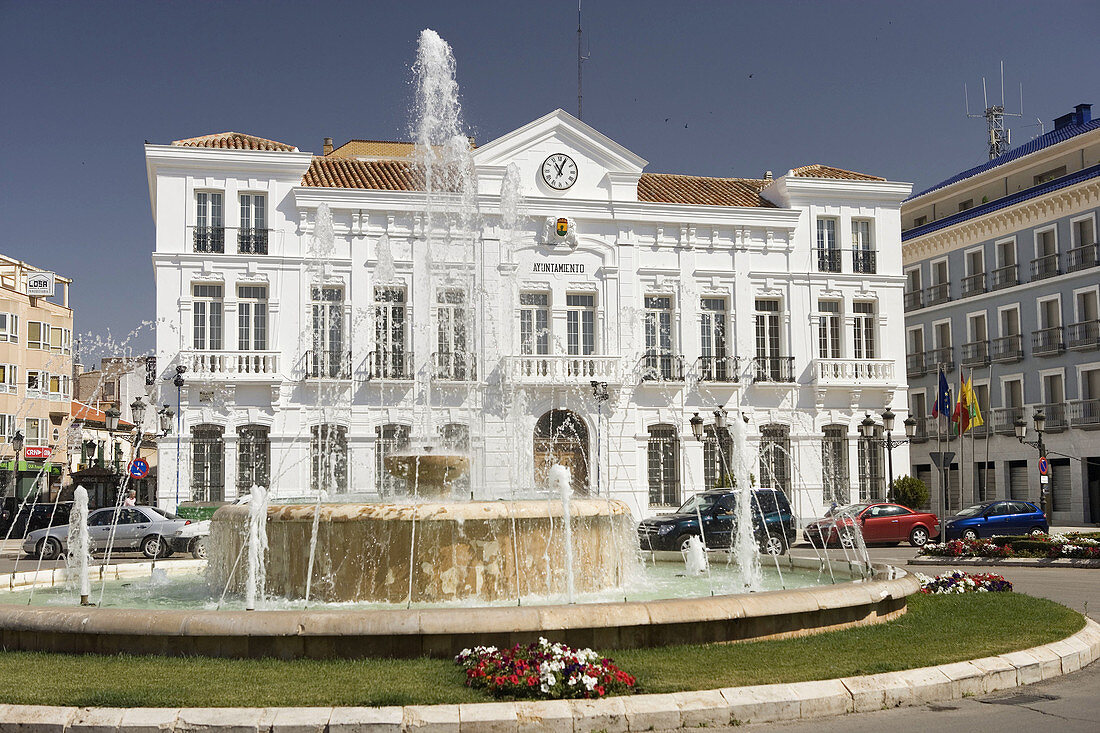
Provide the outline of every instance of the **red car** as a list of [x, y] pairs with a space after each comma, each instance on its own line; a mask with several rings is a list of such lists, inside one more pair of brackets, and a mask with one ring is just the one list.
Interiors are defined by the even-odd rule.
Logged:
[[815, 546], [822, 547], [828, 544], [840, 544], [845, 547], [854, 544], [853, 524], [858, 523], [866, 544], [885, 543], [895, 544], [907, 540], [913, 547], [920, 547], [939, 536], [938, 517], [933, 513], [917, 512], [898, 504], [888, 503], [863, 504], [841, 507], [833, 511], [829, 517], [811, 523], [804, 528], [805, 539]]

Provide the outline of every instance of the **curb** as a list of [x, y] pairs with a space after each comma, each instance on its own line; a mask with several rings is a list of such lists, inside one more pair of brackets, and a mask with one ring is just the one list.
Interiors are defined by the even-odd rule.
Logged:
[[1071, 558], [1006, 558], [925, 556], [910, 559], [906, 565], [919, 566], [925, 565], [948, 566], [1014, 567], [1047, 568], [1071, 568], [1100, 569], [1100, 560], [1079, 559]]
[[904, 671], [838, 679], [601, 699], [486, 703], [370, 708], [84, 708], [49, 706], [0, 705], [0, 725], [38, 733], [146, 733], [216, 731], [231, 733], [360, 733], [368, 731], [435, 733], [463, 733], [480, 730], [495, 733], [557, 732], [568, 733], [653, 731], [815, 718], [980, 695], [1073, 673], [1100, 657], [1100, 624], [1086, 618], [1085, 628], [1066, 639], [1030, 649], [987, 658]]

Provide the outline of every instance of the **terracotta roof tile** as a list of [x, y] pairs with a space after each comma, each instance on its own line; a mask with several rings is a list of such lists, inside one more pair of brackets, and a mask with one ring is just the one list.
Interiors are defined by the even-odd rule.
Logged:
[[797, 168], [792, 171], [793, 175], [797, 177], [823, 178], [853, 180], [872, 181], [884, 181], [885, 179], [881, 177], [846, 170], [821, 164], [812, 164]]
[[638, 185], [638, 197], [640, 201], [705, 205], [759, 207], [775, 207], [760, 195], [760, 191], [772, 182], [768, 180], [733, 178], [716, 178], [670, 174], [642, 173]]
[[[103, 424], [107, 423], [105, 412], [76, 400], [71, 400], [71, 416], [78, 420]], [[126, 421], [120, 418], [119, 425], [124, 426], [133, 427], [132, 423]]]
[[412, 156], [415, 148], [414, 143], [408, 142], [368, 140], [361, 140], [353, 139], [345, 143], [328, 154], [327, 158], [355, 158], [360, 156], [378, 158], [407, 158]]
[[424, 175], [408, 162], [391, 160], [366, 161], [344, 158], [314, 157], [310, 167], [303, 176], [302, 185], [309, 187], [323, 187], [407, 191], [424, 190]]
[[182, 147], [200, 147], [243, 150], [298, 152], [298, 148], [287, 144], [250, 135], [236, 132], [225, 132], [215, 134], [173, 141], [172, 145]]

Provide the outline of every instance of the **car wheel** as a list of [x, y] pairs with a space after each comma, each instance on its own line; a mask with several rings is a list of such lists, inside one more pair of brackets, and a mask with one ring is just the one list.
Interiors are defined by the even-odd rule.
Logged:
[[979, 539], [979, 535], [975, 530], [971, 529], [965, 529], [961, 535], [962, 539], [969, 541], [975, 541]]
[[854, 532], [851, 530], [846, 530], [839, 533], [838, 538], [839, 545], [844, 548], [850, 549], [855, 547], [856, 542]]
[[53, 538], [46, 538], [38, 543], [37, 556], [44, 560], [54, 560], [60, 557], [62, 553], [62, 548], [60, 542]]
[[771, 555], [784, 555], [787, 549], [787, 544], [784, 537], [777, 535], [770, 535], [763, 540], [760, 545], [761, 552]]
[[1034, 535], [1041, 535], [1048, 533], [1040, 527], [1036, 526], [1029, 529], [1029, 534]]
[[909, 538], [910, 545], [917, 548], [924, 546], [929, 540], [929, 531], [923, 527], [915, 527], [911, 532]]
[[689, 539], [698, 536], [688, 533], [680, 535], [675, 542], [675, 546], [682, 552], [687, 549], [687, 544]]
[[140, 546], [140, 550], [145, 557], [149, 559], [154, 559], [159, 555], [163, 555], [161, 548], [161, 538], [157, 535], [150, 535], [143, 539]]
[[190, 550], [194, 559], [207, 559], [207, 537], [198, 537], [192, 542]]

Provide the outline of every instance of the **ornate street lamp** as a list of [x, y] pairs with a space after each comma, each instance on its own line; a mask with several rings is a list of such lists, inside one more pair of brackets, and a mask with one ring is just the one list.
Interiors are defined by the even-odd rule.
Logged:
[[130, 404], [132, 419], [138, 434], [140, 436], [142, 432], [142, 427], [146, 410], [146, 404], [138, 397]]
[[[1026, 440], [1026, 423], [1022, 416], [1017, 418], [1014, 424], [1015, 433], [1020, 443], [1029, 445], [1037, 449], [1041, 459], [1046, 459], [1047, 455], [1046, 449], [1043, 439], [1046, 418], [1044, 412], [1040, 409], [1033, 414], [1033, 422], [1038, 438], [1034, 441]], [[1040, 507], [1043, 514], [1049, 520], [1047, 505], [1049, 493], [1049, 483], [1042, 482], [1040, 492]], [[1041, 474], [1041, 480], [1050, 481], [1047, 476]]]
[[24, 446], [24, 437], [21, 431], [17, 430], [11, 439], [11, 442], [15, 453], [13, 461], [12, 482], [12, 497], [17, 496], [18, 488], [19, 470], [19, 466]]
[[170, 433], [172, 428], [174, 415], [175, 413], [169, 405], [165, 404], [158, 412], [159, 424], [161, 436], [166, 436]]
[[703, 440], [704, 430], [704, 421], [700, 416], [698, 412], [695, 412], [689, 422], [694, 436], [696, 440], [701, 442]]

